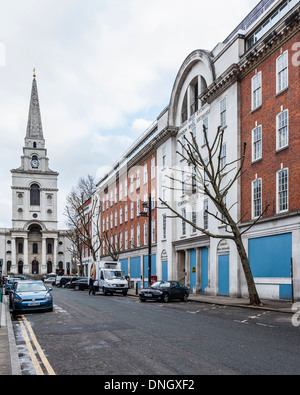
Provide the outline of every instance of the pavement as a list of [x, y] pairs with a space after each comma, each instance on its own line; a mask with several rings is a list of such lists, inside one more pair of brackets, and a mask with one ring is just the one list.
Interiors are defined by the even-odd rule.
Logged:
[[[7, 296], [2, 295], [2, 303], [0, 303], [0, 376], [5, 375], [21, 375], [21, 370], [19, 362], [18, 353], [15, 340], [8, 303]], [[200, 294], [190, 294], [188, 300], [191, 302], [205, 303], [215, 305], [223, 305], [242, 308], [273, 311], [290, 314], [295, 314], [292, 301], [272, 300], [262, 300], [262, 306], [251, 306], [248, 299], [217, 296], [212, 296]], [[138, 296], [135, 289], [130, 289], [128, 295], [138, 298]]]

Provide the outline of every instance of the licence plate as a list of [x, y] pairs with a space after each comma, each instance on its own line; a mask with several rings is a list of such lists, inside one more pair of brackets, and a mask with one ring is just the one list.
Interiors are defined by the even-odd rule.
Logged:
[[150, 293], [145, 293], [144, 296], [147, 297], [152, 297], [152, 294]]
[[28, 303], [28, 306], [38, 306], [41, 304], [38, 302], [31, 302], [33, 303]]

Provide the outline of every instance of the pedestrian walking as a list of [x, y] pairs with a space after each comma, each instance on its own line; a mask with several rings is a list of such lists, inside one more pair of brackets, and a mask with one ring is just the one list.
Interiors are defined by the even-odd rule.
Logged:
[[89, 295], [90, 295], [92, 291], [92, 295], [95, 295], [95, 292], [94, 281], [92, 277], [90, 277], [89, 282]]

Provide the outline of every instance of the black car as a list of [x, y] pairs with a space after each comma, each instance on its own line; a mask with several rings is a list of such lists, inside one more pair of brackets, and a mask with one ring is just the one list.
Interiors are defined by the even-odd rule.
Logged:
[[143, 289], [139, 292], [139, 298], [141, 302], [145, 302], [147, 300], [157, 300], [162, 301], [166, 303], [171, 300], [175, 299], [179, 299], [186, 302], [189, 295], [189, 289], [181, 283], [177, 281], [158, 281], [153, 283], [150, 287]]
[[89, 289], [88, 278], [80, 278], [80, 279], [73, 281], [70, 284], [70, 288], [73, 288], [75, 291]]

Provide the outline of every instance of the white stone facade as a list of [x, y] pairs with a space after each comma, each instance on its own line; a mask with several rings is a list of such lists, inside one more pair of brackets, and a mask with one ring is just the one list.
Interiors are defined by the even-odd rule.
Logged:
[[12, 274], [31, 274], [42, 275], [53, 273], [60, 269], [65, 273], [71, 265], [71, 258], [69, 250], [70, 242], [66, 235], [66, 231], [57, 230], [57, 183], [58, 173], [49, 168], [41, 120], [36, 79], [34, 78], [32, 85], [28, 123], [23, 154], [20, 167], [12, 170], [12, 229], [0, 229], [0, 257], [2, 261], [2, 275]]

